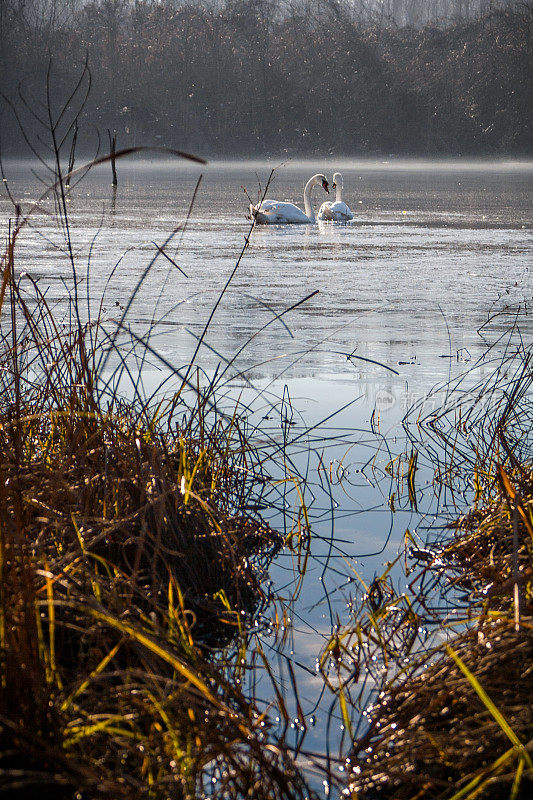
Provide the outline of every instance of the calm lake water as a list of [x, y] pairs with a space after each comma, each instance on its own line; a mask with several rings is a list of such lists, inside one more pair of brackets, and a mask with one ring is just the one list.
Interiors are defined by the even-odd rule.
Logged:
[[[303, 185], [314, 172], [343, 171], [344, 197], [354, 213], [354, 222], [256, 228], [240, 265], [217, 310], [197, 362], [208, 374], [230, 362], [226, 374], [232, 399], [241, 391], [252, 421], [275, 438], [284, 435], [296, 467], [309, 479], [306, 498], [314, 524], [313, 555], [298, 602], [290, 602], [294, 578], [292, 558], [282, 553], [270, 573], [276, 589], [285, 596], [295, 626], [284, 655], [294, 658], [304, 711], [318, 720], [305, 744], [312, 749], [324, 748], [326, 707], [315, 708], [321, 683], [310, 674], [336, 614], [344, 615], [352, 564], [368, 579], [396, 552], [406, 527], [416, 527], [418, 521], [407, 508], [392, 514], [387, 503], [391, 483], [383, 466], [402, 446], [399, 422], [409, 406], [436, 386], [476, 363], [509, 328], [520, 307], [520, 336], [531, 342], [532, 318], [523, 311], [532, 298], [532, 162], [388, 162], [289, 163], [276, 169], [267, 197], [303, 204]], [[138, 337], [150, 335], [150, 344], [175, 368], [187, 364], [210, 313], [232, 271], [250, 229], [246, 191], [255, 200], [273, 165], [249, 162], [207, 165], [191, 209], [190, 205], [201, 170], [183, 161], [119, 162], [119, 188], [113, 199], [108, 168], [99, 167], [72, 189], [68, 203], [84, 318], [95, 317], [101, 302], [105, 319], [117, 319], [139, 283], [126, 319]], [[53, 200], [40, 203], [18, 240], [17, 272], [30, 272], [60, 316], [66, 312], [66, 289], [72, 287], [72, 268], [65, 254], [65, 235], [56, 222]], [[23, 163], [10, 163], [5, 169], [11, 191], [25, 213], [43, 190]], [[147, 392], [168, 372], [154, 355], [144, 367]], [[13, 210], [5, 193], [0, 199], [0, 218], [4, 237]], [[346, 405], [345, 409], [302, 438], [300, 434]], [[473, 380], [492, 371], [489, 359], [477, 367]], [[317, 187], [314, 198], [315, 209], [328, 197]], [[323, 464], [338, 478], [324, 485]], [[314, 293], [312, 297], [279, 319], [274, 317]], [[506, 337], [489, 352], [495, 357], [509, 341]], [[290, 510], [295, 492], [279, 498]], [[162, 244], [175, 265], [157, 253]], [[273, 524], [284, 524], [278, 512], [271, 515]], [[372, 471], [361, 469], [371, 459]]]

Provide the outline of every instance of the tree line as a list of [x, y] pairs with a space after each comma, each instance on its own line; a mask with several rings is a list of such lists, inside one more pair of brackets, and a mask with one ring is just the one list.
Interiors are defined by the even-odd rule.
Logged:
[[436, 0], [425, 4], [426, 23], [413, 23], [418, 0], [377, 0], [368, 3], [337, 0], [207, 0], [203, 2], [102, 0], [0, 0], [1, 142], [4, 153], [19, 152], [24, 144], [13, 109], [29, 137], [38, 136], [47, 80], [54, 98], [65, 103], [86, 61], [91, 75], [91, 91], [79, 119], [80, 141], [94, 142], [96, 131], [117, 131], [118, 145], [161, 144], [215, 156], [395, 154], [399, 155], [522, 154], [531, 153], [533, 2], [491, 3], [487, 0]]

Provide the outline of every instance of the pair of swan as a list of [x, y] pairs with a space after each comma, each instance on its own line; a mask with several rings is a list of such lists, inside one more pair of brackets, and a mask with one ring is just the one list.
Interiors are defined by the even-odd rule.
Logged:
[[[299, 224], [314, 223], [316, 219], [311, 202], [311, 190], [317, 185], [321, 184], [324, 190], [329, 194], [329, 185], [326, 176], [322, 174], [316, 174], [309, 179], [304, 190], [304, 202], [305, 214], [296, 204], [271, 200], [265, 200], [254, 206], [250, 205], [250, 212], [258, 224]], [[318, 220], [347, 221], [353, 219], [353, 215], [349, 207], [342, 200], [343, 181], [341, 173], [334, 173], [332, 188], [336, 189], [336, 202], [326, 202], [321, 205], [318, 214]]]

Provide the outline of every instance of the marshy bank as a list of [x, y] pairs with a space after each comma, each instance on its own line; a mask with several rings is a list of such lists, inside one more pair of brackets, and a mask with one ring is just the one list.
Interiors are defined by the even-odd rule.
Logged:
[[[270, 736], [270, 717], [242, 689], [251, 627], [258, 642], [259, 610], [267, 600], [263, 573], [280, 546], [301, 548], [303, 522], [296, 520], [287, 542], [257, 515], [264, 489], [271, 483], [237, 406], [233, 414], [219, 411], [210, 382], [201, 389], [200, 371], [192, 366], [174, 374], [174, 388], [163, 401], [142, 395], [140, 374], [145, 359], [157, 357], [149, 342], [131, 334], [129, 347], [116, 338], [122, 324], [105, 325], [102, 309], [91, 319], [89, 307], [89, 269], [81, 280], [71, 238], [62, 178], [55, 185], [59, 224], [65, 236], [65, 252], [73, 273], [67, 315], [56, 313], [32, 276], [16, 271], [17, 240], [28, 219], [16, 214], [1, 263], [0, 312], [2, 316], [0, 428], [0, 661], [0, 793], [8, 797], [81, 798], [307, 797], [311, 795], [282, 734]], [[116, 388], [126, 376], [131, 396], [125, 399]], [[105, 369], [112, 354], [119, 366]]]
[[[529, 798], [533, 787], [533, 549], [532, 372], [531, 352], [527, 348], [504, 360], [496, 373], [465, 398], [460, 381], [449, 387], [448, 404], [423, 417], [421, 405], [412, 409], [406, 421], [412, 449], [404, 465], [392, 465], [412, 503], [416, 503], [416, 459], [425, 456], [434, 472], [434, 488], [446, 508], [464, 508], [464, 492], [471, 499], [470, 509], [450, 517], [449, 522], [434, 529], [406, 532], [401, 581], [394, 581], [392, 564], [366, 588], [361, 602], [353, 603], [351, 622], [337, 629], [320, 661], [331, 690], [336, 694], [346, 727], [348, 755], [341, 768], [347, 775], [346, 795], [355, 798], [390, 798], [410, 800], [417, 798]], [[362, 687], [373, 685], [372, 704], [367, 703]], [[354, 720], [355, 708], [364, 714], [364, 722]]]

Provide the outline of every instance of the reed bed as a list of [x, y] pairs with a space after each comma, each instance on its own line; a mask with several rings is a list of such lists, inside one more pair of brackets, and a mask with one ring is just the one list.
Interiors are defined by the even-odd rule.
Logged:
[[[448, 391], [446, 405], [423, 417], [416, 408], [407, 422], [412, 456], [404, 458], [403, 484], [413, 506], [416, 502], [412, 462], [426, 454], [434, 472], [434, 494], [446, 503], [441, 513], [448, 513], [450, 522], [420, 541], [420, 533], [406, 532], [401, 581], [392, 577], [399, 564], [389, 564], [385, 573], [364, 587], [359, 603], [354, 601], [352, 622], [339, 628], [324, 651], [321, 662], [323, 673], [336, 698], [347, 736], [348, 754], [343, 764], [345, 795], [361, 800], [373, 798], [447, 798], [528, 798], [533, 790], [533, 712], [530, 699], [533, 685], [533, 474], [531, 454], [531, 353], [524, 347], [503, 359], [495, 375], [473, 392]], [[472, 506], [462, 515], [457, 510], [466, 497]]]

